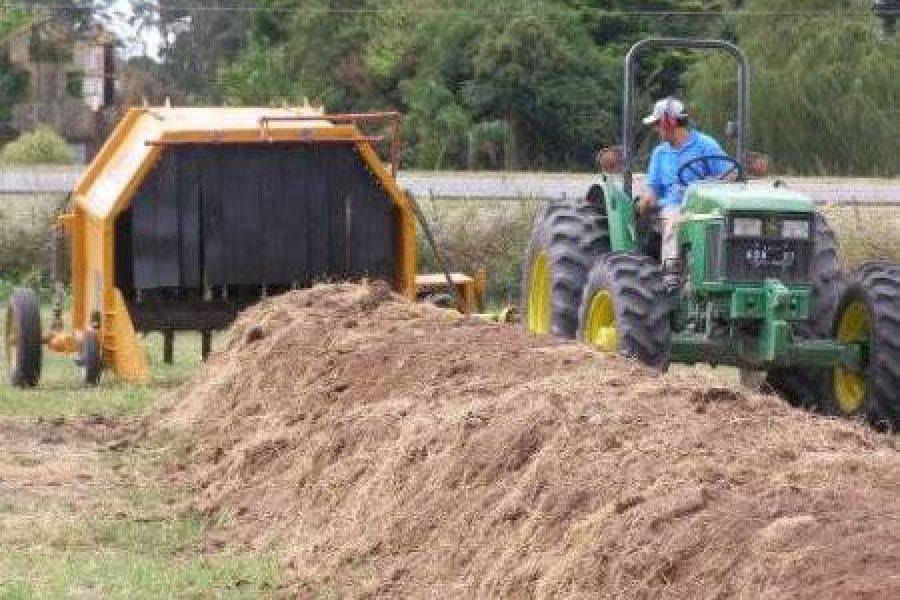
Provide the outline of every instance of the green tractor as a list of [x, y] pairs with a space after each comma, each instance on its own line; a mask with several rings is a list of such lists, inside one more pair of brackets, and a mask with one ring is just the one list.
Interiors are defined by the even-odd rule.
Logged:
[[[840, 271], [835, 236], [810, 199], [779, 184], [746, 182], [743, 167], [747, 158], [748, 68], [741, 49], [725, 41], [655, 38], [636, 43], [626, 57], [621, 181], [606, 176], [579, 201], [551, 202], [537, 215], [524, 263], [522, 313], [529, 331], [583, 340], [605, 351], [629, 355], [648, 365], [664, 369], [672, 362], [736, 366], [744, 373], [765, 374], [763, 385], [794, 404], [812, 406], [830, 415], [861, 416], [881, 428], [900, 429], [900, 266], [883, 262], [868, 263], [846, 276]], [[687, 185], [677, 234], [679, 255], [675, 269], [678, 285], [665, 281], [651, 223], [636, 217], [636, 199], [632, 198], [633, 126], [637, 68], [640, 54], [658, 48], [716, 49], [731, 53], [738, 65], [738, 108], [733, 165], [737, 181], [705, 180]]]

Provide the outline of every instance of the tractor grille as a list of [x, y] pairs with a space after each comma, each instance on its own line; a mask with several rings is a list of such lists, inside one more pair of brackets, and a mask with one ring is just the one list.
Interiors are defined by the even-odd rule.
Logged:
[[809, 238], [805, 239], [790, 239], [782, 237], [780, 224], [783, 219], [797, 220], [803, 218], [796, 215], [742, 215], [740, 217], [755, 217], [763, 220], [763, 235], [758, 237], [740, 237], [733, 235], [733, 223], [729, 220], [725, 242], [725, 280], [733, 282], [755, 282], [773, 278], [789, 284], [797, 284], [808, 283], [813, 250], [813, 224], [810, 220]]
[[725, 273], [723, 235], [723, 227], [722, 223], [709, 224], [706, 230], [706, 254], [705, 269], [707, 281], [723, 281]]

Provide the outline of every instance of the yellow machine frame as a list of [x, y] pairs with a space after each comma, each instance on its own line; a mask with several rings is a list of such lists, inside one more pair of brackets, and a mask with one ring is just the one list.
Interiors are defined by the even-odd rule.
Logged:
[[[145, 382], [149, 376], [148, 360], [138, 338], [121, 291], [115, 287], [116, 219], [129, 205], [144, 180], [154, 169], [167, 147], [180, 144], [236, 144], [287, 141], [313, 144], [340, 141], [353, 144], [396, 208], [399, 220], [397, 249], [398, 267], [392, 284], [395, 291], [412, 300], [416, 298], [416, 236], [415, 217], [408, 198], [396, 183], [398, 115], [391, 113], [360, 115], [326, 115], [321, 110], [309, 108], [275, 110], [264, 108], [164, 108], [130, 109], [74, 188], [69, 213], [60, 216], [58, 223], [65, 231], [70, 242], [72, 293], [71, 332], [55, 328], [44, 339], [52, 350], [69, 353], [76, 352], [84, 331], [96, 330], [99, 336], [103, 365], [121, 378]], [[394, 126], [391, 170], [386, 167], [372, 146], [379, 138], [364, 136], [356, 123], [374, 118], [392, 119]], [[476, 303], [475, 279], [465, 278], [454, 282], [463, 287], [466, 304], [461, 310], [473, 310]], [[420, 280], [423, 286], [435, 284], [430, 280]]]

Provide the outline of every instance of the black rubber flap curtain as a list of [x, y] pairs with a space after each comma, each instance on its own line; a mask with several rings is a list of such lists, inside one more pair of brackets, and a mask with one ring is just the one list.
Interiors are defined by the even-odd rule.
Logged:
[[116, 244], [118, 284], [125, 289], [195, 288], [234, 285], [308, 285], [316, 281], [354, 279], [364, 276], [392, 278], [396, 267], [397, 217], [392, 203], [352, 144], [310, 145], [309, 144], [267, 144], [169, 147], [158, 165], [142, 185], [128, 210], [119, 219]]

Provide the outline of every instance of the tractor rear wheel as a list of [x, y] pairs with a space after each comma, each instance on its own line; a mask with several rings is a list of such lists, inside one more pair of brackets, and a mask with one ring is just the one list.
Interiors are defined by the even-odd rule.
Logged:
[[831, 414], [849, 416], [860, 415], [876, 427], [896, 430], [900, 428], [900, 337], [900, 266], [883, 262], [871, 262], [863, 265], [853, 272], [849, 279], [847, 289], [841, 301], [834, 325], [834, 338], [845, 343], [860, 343], [866, 367], [860, 372], [843, 367], [834, 367], [831, 380], [833, 391], [831, 401], [823, 408]]
[[[810, 274], [813, 294], [809, 321], [795, 323], [794, 334], [801, 339], [818, 339], [831, 337], [831, 329], [844, 286], [838, 258], [838, 248], [835, 235], [824, 216], [817, 212], [814, 216], [814, 246]], [[790, 368], [776, 368], [769, 371], [763, 388], [775, 392], [792, 405], [821, 408], [827, 403], [829, 394], [829, 369], [794, 367]]]
[[630, 252], [614, 252], [601, 257], [591, 270], [583, 292], [579, 316], [578, 338], [608, 352], [617, 352], [637, 359], [647, 365], [663, 369], [667, 368], [671, 354], [671, 335], [670, 306], [665, 290], [662, 272], [658, 264], [648, 256]]
[[610, 249], [609, 231], [603, 201], [595, 202], [584, 201], [548, 204], [536, 217], [523, 268], [522, 296], [521, 307], [524, 323], [529, 331], [545, 334], [549, 333], [566, 338], [575, 338], [578, 321], [578, 310], [588, 271], [595, 260]]
[[40, 378], [42, 363], [42, 336], [39, 303], [36, 295], [33, 290], [25, 288], [16, 288], [10, 296], [7, 310], [5, 338], [5, 356], [11, 385], [24, 388], [37, 386]]

